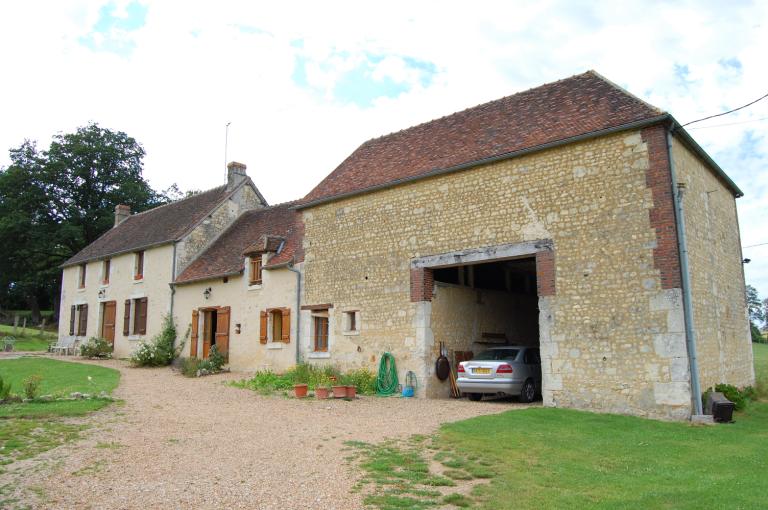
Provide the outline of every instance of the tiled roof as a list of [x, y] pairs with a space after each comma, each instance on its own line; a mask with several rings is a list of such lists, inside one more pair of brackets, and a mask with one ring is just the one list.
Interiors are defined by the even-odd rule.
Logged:
[[663, 112], [637, 98], [592, 70], [582, 74], [547, 84], [394, 133], [365, 142], [307, 195], [301, 201], [302, 205], [397, 182], [570, 138], [661, 116]]
[[265, 267], [270, 267], [293, 260], [297, 262], [303, 261], [303, 225], [299, 213], [291, 207], [296, 204], [292, 202], [265, 208], [246, 211], [206, 250], [199, 255], [176, 279], [176, 284], [240, 273], [244, 268], [244, 253], [260, 240], [281, 237], [285, 239], [279, 253], [275, 255]]
[[198, 223], [229, 195], [224, 185], [187, 198], [132, 215], [94, 241], [62, 265], [66, 266], [173, 241], [177, 240]]

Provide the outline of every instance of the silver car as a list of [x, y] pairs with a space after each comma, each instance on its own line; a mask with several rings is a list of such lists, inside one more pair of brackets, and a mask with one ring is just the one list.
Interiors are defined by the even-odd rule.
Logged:
[[471, 360], [459, 363], [457, 383], [459, 390], [467, 395], [470, 400], [480, 400], [484, 394], [502, 394], [518, 396], [520, 401], [527, 403], [533, 401], [541, 391], [541, 362], [539, 349], [535, 347], [521, 346], [506, 346], [492, 348], [480, 353]]

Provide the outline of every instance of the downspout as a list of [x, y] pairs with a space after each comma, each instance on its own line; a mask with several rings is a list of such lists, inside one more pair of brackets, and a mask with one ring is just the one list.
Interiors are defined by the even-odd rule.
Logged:
[[286, 267], [290, 271], [295, 273], [297, 278], [296, 291], [296, 342], [295, 340], [296, 348], [296, 365], [300, 364], [301, 360], [300, 351], [300, 343], [301, 337], [300, 333], [301, 329], [300, 327], [301, 321], [300, 309], [301, 303], [301, 271], [294, 268], [294, 264], [292, 260]]
[[691, 378], [691, 388], [695, 415], [703, 415], [695, 332], [693, 320], [690, 274], [688, 260], [688, 253], [683, 212], [683, 199], [684, 184], [678, 183], [677, 181], [672, 153], [672, 127], [667, 130], [667, 139], [668, 159], [672, 184], [672, 195], [675, 215], [679, 254], [681, 269], [681, 279], [683, 298], [686, 344], [689, 361], [689, 366]]
[[[172, 269], [172, 275], [171, 282], [169, 282], [170, 292], [170, 300], [169, 315], [171, 319], [175, 321], [173, 313], [174, 311], [174, 305], [175, 287], [174, 283], [176, 275], [176, 256], [177, 244], [175, 241], [173, 244]], [[175, 348], [175, 344], [171, 347]]]

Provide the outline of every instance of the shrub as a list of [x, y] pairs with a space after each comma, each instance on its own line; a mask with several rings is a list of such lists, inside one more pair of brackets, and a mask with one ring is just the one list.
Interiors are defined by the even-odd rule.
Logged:
[[200, 361], [196, 358], [184, 358], [181, 363], [180, 368], [182, 375], [189, 377], [196, 377], [199, 369]]
[[294, 383], [291, 377], [287, 375], [279, 375], [269, 370], [265, 371], [258, 371], [254, 374], [253, 379], [241, 381], [235, 384], [235, 386], [248, 388], [263, 394], [269, 394], [275, 391], [291, 389], [294, 384], [301, 384], [299, 383]]
[[8, 400], [11, 394], [11, 386], [12, 386], [10, 382], [6, 383], [0, 374], [0, 402]]
[[103, 359], [112, 357], [112, 345], [103, 338], [92, 337], [80, 347], [80, 353], [81, 357], [90, 358], [101, 358]]
[[295, 366], [288, 370], [285, 375], [291, 380], [293, 384], [308, 384], [309, 388], [313, 389], [317, 387], [329, 386], [333, 380], [341, 380], [341, 375], [338, 369], [330, 365], [317, 366], [303, 363]]
[[751, 337], [753, 343], [764, 343], [768, 342], [759, 329], [754, 323], [750, 322]]
[[218, 349], [214, 344], [210, 349], [209, 354], [207, 359], [199, 361], [197, 366], [199, 374], [204, 375], [220, 372], [226, 362], [226, 358]]
[[163, 330], [149, 342], [141, 342], [131, 357], [131, 362], [137, 366], [166, 366], [171, 364], [174, 359], [178, 357], [185, 342], [184, 340], [176, 347], [177, 331], [173, 318], [167, 314], [163, 319]]
[[35, 399], [39, 393], [39, 389], [42, 378], [40, 375], [31, 375], [23, 380], [23, 390], [26, 398], [31, 399]]
[[[738, 411], [743, 410], [747, 405], [749, 401], [754, 399], [758, 396], [756, 390], [750, 386], [740, 389], [732, 385], [720, 383], [714, 387], [714, 391], [722, 393], [727, 399], [734, 403], [734, 409]], [[706, 403], [707, 397], [713, 390], [711, 388], [704, 393], [703, 398], [704, 403]]]
[[7, 352], [13, 351], [14, 346], [16, 341], [15, 337], [8, 335], [3, 338], [3, 350]]
[[376, 375], [370, 370], [366, 368], [361, 368], [348, 372], [342, 376], [342, 384], [356, 386], [358, 393], [369, 395], [375, 394], [376, 390]]

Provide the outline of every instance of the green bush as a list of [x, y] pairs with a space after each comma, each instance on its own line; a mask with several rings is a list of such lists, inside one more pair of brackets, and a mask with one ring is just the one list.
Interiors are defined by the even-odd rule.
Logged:
[[208, 358], [199, 362], [199, 370], [203, 370], [210, 373], [215, 373], [221, 371], [226, 361], [224, 356], [214, 344], [210, 349]]
[[11, 394], [11, 386], [12, 386], [10, 382], [6, 383], [3, 379], [1, 374], [0, 376], [0, 402], [8, 400]]
[[276, 391], [285, 390], [292, 388], [294, 384], [301, 384], [299, 383], [294, 383], [291, 377], [287, 375], [278, 375], [271, 371], [257, 371], [251, 379], [242, 381], [235, 383], [236, 386], [251, 389], [262, 394], [269, 394]]
[[376, 393], [376, 375], [370, 370], [366, 368], [361, 368], [346, 373], [342, 377], [342, 383], [346, 385], [351, 385], [357, 387], [357, 392], [361, 394], [372, 395]]
[[750, 322], [751, 337], [753, 343], [764, 343], [768, 342], [759, 329], [754, 323]]
[[704, 393], [703, 397], [703, 401], [705, 404], [709, 393], [713, 391], [722, 393], [727, 399], [734, 403], [734, 409], [738, 411], [743, 410], [748, 405], [749, 401], [754, 400], [757, 396], [756, 390], [750, 386], [740, 389], [732, 385], [722, 383], [715, 385], [714, 390], [711, 388]]
[[184, 345], [184, 340], [176, 347], [177, 331], [173, 318], [167, 314], [163, 319], [163, 330], [149, 342], [141, 342], [131, 357], [131, 362], [136, 366], [168, 366], [178, 357]]
[[39, 392], [40, 384], [42, 380], [42, 376], [34, 374], [27, 377], [23, 382], [23, 390], [26, 398], [30, 399], [34, 399], [38, 396]]
[[180, 369], [183, 376], [190, 377], [197, 377], [197, 373], [199, 369], [200, 361], [196, 358], [183, 358], [181, 362]]
[[92, 337], [80, 347], [80, 356], [86, 358], [97, 358], [104, 359], [112, 357], [112, 345], [105, 339], [96, 337]]

